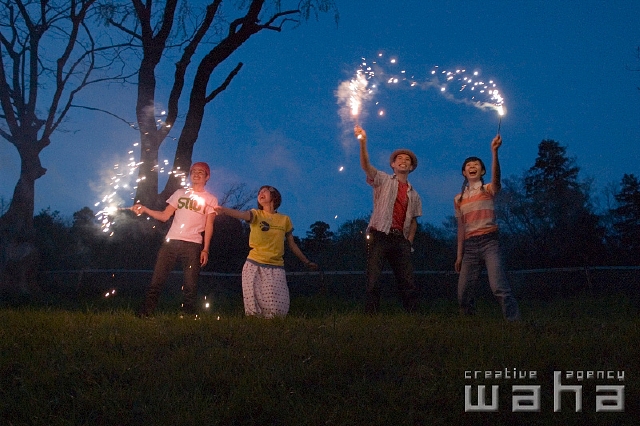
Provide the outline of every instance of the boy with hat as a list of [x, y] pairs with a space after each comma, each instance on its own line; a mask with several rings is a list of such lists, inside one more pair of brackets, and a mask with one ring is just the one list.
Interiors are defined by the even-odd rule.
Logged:
[[392, 175], [378, 170], [370, 163], [367, 148], [367, 136], [363, 128], [357, 125], [353, 131], [360, 144], [360, 162], [367, 178], [367, 183], [374, 188], [374, 205], [367, 232], [367, 281], [365, 303], [365, 312], [371, 314], [378, 313], [380, 306], [380, 291], [379, 278], [382, 271], [384, 259], [387, 259], [393, 270], [396, 282], [399, 289], [404, 309], [409, 312], [415, 311], [417, 306], [418, 292], [414, 280], [411, 256], [413, 242], [417, 228], [417, 217], [422, 215], [421, 198], [408, 181], [408, 175], [417, 167], [418, 161], [414, 153], [407, 149], [398, 149], [391, 154], [390, 165], [393, 171]]

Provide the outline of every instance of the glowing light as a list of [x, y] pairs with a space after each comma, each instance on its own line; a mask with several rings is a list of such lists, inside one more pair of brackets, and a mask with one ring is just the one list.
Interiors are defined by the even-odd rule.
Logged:
[[340, 166], [339, 169], [340, 173], [341, 172], [344, 170], [344, 166]]
[[[94, 203], [94, 207], [99, 208], [98, 212], [95, 215], [97, 222], [101, 224], [102, 232], [107, 233], [111, 236], [114, 234], [112, 228], [116, 221], [119, 212], [123, 210], [128, 210], [128, 207], [120, 207], [124, 204], [133, 204], [135, 192], [138, 188], [137, 184], [142, 181], [146, 180], [146, 176], [138, 176], [140, 167], [144, 162], [137, 162], [133, 154], [135, 150], [127, 150], [127, 160], [114, 164], [112, 171], [102, 172], [102, 178], [103, 182], [106, 187], [104, 195], [102, 195], [101, 200]], [[173, 174], [181, 178], [181, 183], [183, 187], [189, 187], [187, 180], [187, 175], [178, 168]], [[163, 173], [164, 169], [156, 165], [152, 168], [159, 173]], [[170, 162], [166, 159], [162, 161], [166, 167]], [[139, 146], [139, 141], [132, 144], [135, 147]]]
[[[448, 70], [437, 65], [433, 67], [424, 74], [416, 74], [403, 65], [403, 69], [398, 72], [397, 67], [400, 63], [394, 56], [382, 62], [383, 54], [378, 52], [376, 60], [368, 61], [364, 56], [352, 79], [341, 83], [335, 93], [340, 107], [339, 112], [345, 131], [344, 135], [350, 138], [342, 140], [345, 147], [353, 140], [353, 124], [359, 124], [366, 118], [368, 111], [368, 102], [374, 98], [378, 91], [393, 90], [414, 90], [418, 88], [425, 90], [434, 90], [441, 94], [446, 100], [456, 103], [471, 106], [483, 110], [494, 110], [501, 117], [507, 114], [504, 99], [494, 78], [485, 80], [478, 69], [468, 71], [464, 66]], [[382, 108], [376, 108], [378, 118], [384, 117], [389, 106]]]

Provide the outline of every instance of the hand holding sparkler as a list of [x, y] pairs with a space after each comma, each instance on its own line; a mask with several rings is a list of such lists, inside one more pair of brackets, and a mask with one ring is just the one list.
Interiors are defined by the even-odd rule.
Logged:
[[137, 203], [132, 206], [132, 207], [128, 208], [135, 213], [138, 217], [139, 216], [146, 212], [145, 211], [146, 207], [139, 203]]
[[496, 135], [492, 141], [491, 146], [491, 148], [492, 152], [496, 153], [501, 145], [502, 143], [502, 139], [500, 134]]
[[359, 125], [356, 125], [354, 128], [354, 134], [358, 140], [363, 141], [361, 142], [366, 142], [366, 133], [363, 128]]

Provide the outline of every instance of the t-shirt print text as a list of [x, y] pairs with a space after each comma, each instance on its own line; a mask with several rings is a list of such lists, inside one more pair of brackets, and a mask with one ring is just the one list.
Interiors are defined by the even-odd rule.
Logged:
[[191, 210], [195, 212], [200, 212], [203, 208], [203, 204], [205, 203], [199, 203], [197, 199], [192, 198], [188, 197], [182, 197], [178, 199], [178, 206], [177, 204], [178, 209], [187, 209]]

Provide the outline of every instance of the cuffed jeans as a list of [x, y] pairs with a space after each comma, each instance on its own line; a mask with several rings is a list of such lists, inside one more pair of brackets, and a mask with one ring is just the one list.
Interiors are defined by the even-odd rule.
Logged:
[[458, 300], [461, 312], [470, 315], [475, 313], [475, 295], [483, 262], [486, 267], [491, 290], [500, 303], [504, 317], [511, 322], [521, 319], [518, 304], [512, 293], [502, 262], [499, 246], [498, 233], [494, 232], [489, 234], [469, 238], [464, 241], [464, 248], [460, 274], [458, 282]]
[[404, 309], [409, 312], [415, 311], [417, 306], [418, 291], [414, 281], [413, 268], [411, 258], [411, 244], [403, 235], [387, 234], [377, 231], [371, 231], [367, 244], [367, 283], [365, 301], [365, 312], [370, 314], [377, 313], [380, 307], [380, 289], [379, 278], [382, 271], [384, 259], [387, 259], [394, 273]]
[[164, 286], [169, 275], [173, 269], [177, 261], [180, 260], [183, 268], [183, 286], [184, 298], [182, 311], [188, 314], [193, 314], [196, 312], [197, 284], [200, 271], [200, 254], [202, 245], [197, 243], [178, 240], [164, 241], [159, 251], [150, 285], [147, 292], [144, 304], [140, 312], [146, 315], [153, 314]]

